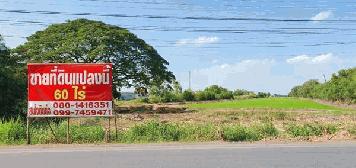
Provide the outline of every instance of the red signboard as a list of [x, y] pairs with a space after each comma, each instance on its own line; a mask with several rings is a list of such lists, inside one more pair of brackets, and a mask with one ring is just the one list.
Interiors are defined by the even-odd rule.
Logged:
[[28, 117], [75, 117], [98, 116], [112, 116], [112, 64], [107, 63], [99, 64], [86, 64], [28, 64]]

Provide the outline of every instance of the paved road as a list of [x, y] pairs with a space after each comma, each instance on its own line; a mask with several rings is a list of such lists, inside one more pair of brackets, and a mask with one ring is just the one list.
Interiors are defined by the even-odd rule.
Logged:
[[62, 146], [58, 147], [42, 146], [38, 147], [34, 146], [27, 147], [5, 148], [0, 149], [0, 168], [7, 168], [78, 168], [82, 167], [87, 168], [284, 168], [288, 167], [309, 168], [356, 168], [356, 143], [348, 143], [344, 144], [276, 144], [272, 145], [260, 144], [216, 144], [182, 145], [177, 144], [165, 145], [126, 145], [96, 146]]

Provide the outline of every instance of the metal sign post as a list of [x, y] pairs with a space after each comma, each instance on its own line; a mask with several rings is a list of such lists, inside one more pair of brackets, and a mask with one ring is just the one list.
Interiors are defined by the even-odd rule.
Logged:
[[108, 141], [106, 142], [110, 143], [111, 138], [110, 134], [111, 136], [110, 131], [111, 133], [110, 129], [111, 131], [111, 125], [110, 121], [111, 117], [108, 117]]
[[68, 116], [67, 121], [67, 127], [66, 134], [67, 132], [66, 139], [67, 144], [70, 144], [70, 119]]
[[115, 139], [117, 142], [118, 138], [118, 134], [117, 121], [117, 115], [115, 112], [115, 118], [114, 122], [115, 126]]
[[30, 132], [30, 118], [29, 117], [25, 117], [27, 118], [27, 120], [26, 124], [27, 122], [26, 127], [26, 136], [28, 146], [30, 143], [31, 145]]

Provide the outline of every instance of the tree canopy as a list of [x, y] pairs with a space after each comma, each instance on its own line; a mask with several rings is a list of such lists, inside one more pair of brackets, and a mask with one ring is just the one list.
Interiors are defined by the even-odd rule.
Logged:
[[23, 69], [17, 64], [15, 59], [10, 56], [10, 51], [5, 45], [1, 35], [0, 36], [0, 91], [0, 118], [7, 117], [14, 117], [25, 114], [23, 111], [25, 105], [26, 89], [26, 83]]
[[294, 87], [289, 94], [289, 96], [297, 97], [314, 98], [323, 99], [333, 101], [338, 101], [352, 103], [356, 103], [356, 68], [341, 70], [337, 73], [333, 74], [330, 80], [324, 83], [320, 83], [316, 80], [310, 80], [304, 83], [303, 85]]
[[175, 78], [172, 72], [168, 71], [167, 67], [169, 64], [165, 59], [161, 57], [155, 49], [144, 41], [126, 29], [117, 26], [106, 24], [102, 22], [84, 19], [75, 19], [77, 20], [68, 21], [64, 23], [51, 25], [42, 31], [39, 31], [27, 38], [27, 42], [13, 50], [13, 54], [20, 57], [24, 62], [40, 62], [63, 63], [67, 62], [84, 63], [91, 63], [108, 62], [113, 63], [113, 76], [116, 89], [120, 89], [123, 87], [147, 87], [153, 85], [160, 85], [163, 83], [171, 83]]

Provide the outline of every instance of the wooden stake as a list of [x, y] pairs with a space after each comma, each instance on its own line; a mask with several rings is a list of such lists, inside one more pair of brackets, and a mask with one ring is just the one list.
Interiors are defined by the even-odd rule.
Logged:
[[69, 133], [70, 129], [69, 131], [70, 127], [70, 119], [68, 116], [67, 121], [67, 144], [71, 143], [70, 142], [70, 135]]
[[27, 144], [30, 145], [31, 144], [31, 140], [30, 137], [31, 139], [30, 134], [30, 119], [31, 118], [27, 117], [27, 122], [26, 126], [27, 124], [26, 130], [26, 134]]

